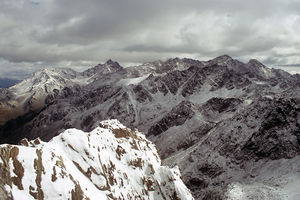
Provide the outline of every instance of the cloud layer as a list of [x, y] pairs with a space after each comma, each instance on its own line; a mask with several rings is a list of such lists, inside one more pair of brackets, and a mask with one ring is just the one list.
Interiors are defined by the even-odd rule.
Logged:
[[238, 59], [245, 61], [251, 58], [259, 59], [268, 66], [300, 64], [300, 2], [296, 0], [255, 0], [251, 1], [227, 0], [220, 1], [212, 0], [166, 0], [162, 1], [130, 0], [126, 1], [120, 0], [109, 1], [99, 0], [1, 0], [0, 5], [0, 76], [21, 76], [15, 74], [26, 74], [43, 67], [54, 66], [68, 67], [72, 66], [76, 69], [82, 69], [111, 58], [122, 63], [130, 63], [141, 62], [172, 57], [189, 57], [203, 60], [215, 57], [222, 54], [228, 54]]

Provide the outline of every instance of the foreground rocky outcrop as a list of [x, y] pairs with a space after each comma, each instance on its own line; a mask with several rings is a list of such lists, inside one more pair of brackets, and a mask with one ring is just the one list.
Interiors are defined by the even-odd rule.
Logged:
[[97, 128], [90, 132], [85, 132], [75, 129], [69, 129], [64, 132], [47, 143], [42, 142], [38, 139], [32, 141], [22, 140], [20, 145], [10, 145], [6, 144], [0, 146], [0, 199], [95, 199], [166, 199], [174, 200], [181, 199], [194, 199], [180, 178], [180, 173], [178, 168], [171, 169], [161, 165], [160, 159], [153, 144], [146, 139], [144, 135], [136, 131], [130, 130], [115, 120], [102, 121]]

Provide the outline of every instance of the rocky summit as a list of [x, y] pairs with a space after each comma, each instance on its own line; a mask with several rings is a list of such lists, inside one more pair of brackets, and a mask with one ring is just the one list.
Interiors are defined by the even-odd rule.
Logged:
[[16, 144], [25, 137], [32, 140], [38, 137], [45, 141], [49, 141], [61, 132], [70, 128], [76, 128], [85, 131], [90, 131], [96, 128], [99, 120], [117, 119], [129, 128], [136, 128], [144, 133], [156, 146], [164, 164], [171, 166], [179, 166], [184, 182], [192, 192], [196, 199], [299, 199], [299, 180], [300, 130], [300, 75], [292, 75], [282, 70], [268, 68], [254, 58], [244, 63], [225, 55], [206, 61], [175, 58], [164, 61], [156, 61], [126, 68], [111, 60], [80, 73], [67, 69], [48, 69], [38, 72], [12, 87], [0, 90], [0, 139], [1, 143]]
[[20, 142], [20, 145], [0, 145], [0, 167], [1, 171], [0, 178], [0, 199], [91, 199], [145, 199], [154, 200], [158, 199], [173, 200], [177, 199], [192, 200], [192, 196], [180, 178], [180, 173], [178, 168], [171, 169], [165, 166], [161, 166], [161, 161], [157, 153], [154, 145], [146, 139], [144, 135], [136, 131], [131, 130], [122, 125], [116, 120], [110, 120], [106, 121], [102, 121], [99, 126], [90, 132], [85, 132], [75, 129], [68, 129], [48, 142], [43, 142], [38, 139], [31, 141], [25, 139]]

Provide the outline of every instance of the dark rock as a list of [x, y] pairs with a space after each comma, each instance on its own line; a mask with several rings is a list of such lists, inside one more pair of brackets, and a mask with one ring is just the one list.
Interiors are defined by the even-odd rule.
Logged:
[[187, 183], [186, 182], [187, 187], [192, 189], [193, 191], [193, 187], [195, 190], [197, 187], [197, 190], [202, 189], [207, 187], [208, 185], [205, 181], [200, 179], [196, 177], [189, 179]]
[[152, 125], [148, 131], [148, 135], [152, 135], [156, 136], [167, 130], [171, 127], [174, 126], [178, 126], [183, 124], [187, 120], [192, 118], [195, 113], [192, 109], [192, 105], [191, 103], [187, 101], [184, 101], [175, 107], [164, 117], [153, 126]]
[[121, 99], [116, 100], [108, 110], [107, 115], [109, 117], [113, 119], [119, 119], [120, 122], [126, 125], [131, 126], [131, 124], [135, 122], [135, 113], [133, 104], [129, 101], [129, 96], [127, 92], [126, 92], [122, 95]]
[[207, 107], [210, 107], [212, 111], [221, 113], [225, 111], [234, 112], [237, 106], [243, 102], [239, 99], [235, 98], [230, 98], [222, 99], [224, 98], [213, 97], [205, 103], [202, 107], [207, 109]]
[[209, 176], [211, 178], [216, 178], [214, 177], [218, 176], [224, 172], [223, 168], [220, 167], [214, 164], [206, 164], [208, 163], [205, 164], [198, 167], [198, 171], [203, 175]]
[[294, 102], [281, 99], [274, 102], [271, 108], [266, 115], [265, 119], [261, 125], [258, 131], [252, 135], [252, 137], [248, 140], [243, 148], [244, 153], [254, 156], [259, 159], [264, 158], [276, 159], [285, 158], [290, 158], [294, 157], [300, 153], [300, 149], [299, 140], [300, 132], [299, 123], [297, 119], [300, 115], [300, 108], [297, 107]]
[[147, 90], [142, 87], [144, 86], [138, 85], [134, 87], [133, 90], [135, 92], [137, 101], [141, 103], [145, 102], [147, 99], [151, 102], [152, 101], [152, 97]]
[[172, 94], [176, 94], [178, 90], [183, 84], [185, 82], [186, 82], [191, 75], [191, 72], [187, 70], [185, 71], [174, 71], [169, 73], [165, 76], [162, 79], [162, 80], [168, 88], [169, 90]]

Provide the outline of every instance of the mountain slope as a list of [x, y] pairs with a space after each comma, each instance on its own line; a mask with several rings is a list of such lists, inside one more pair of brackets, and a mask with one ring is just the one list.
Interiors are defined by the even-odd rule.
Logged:
[[161, 162], [153, 144], [145, 139], [144, 135], [138, 132], [133, 131], [125, 127], [116, 120], [102, 121], [98, 127], [89, 133], [74, 129], [67, 130], [47, 143], [42, 142], [38, 139], [28, 142], [26, 139], [21, 142], [23, 146], [11, 145], [0, 145], [0, 166], [2, 171], [0, 179], [1, 184], [0, 189], [0, 195], [1, 199], [99, 199], [193, 199], [187, 188], [180, 179], [180, 173], [178, 168], [171, 169], [167, 167], [161, 166]]
[[58, 95], [64, 92], [68, 92], [72, 89], [68, 88], [69, 87], [74, 88], [74, 90], [80, 86], [78, 85], [86, 84], [87, 79], [83, 77], [78, 73], [73, 70], [69, 69], [56, 69], [45, 69], [37, 72], [32, 75], [19, 83], [11, 87], [6, 89], [2, 89], [0, 97], [0, 125], [5, 124], [8, 120], [13, 119], [29, 112], [38, 112], [44, 107], [46, 102], [54, 98]]
[[[249, 186], [248, 191], [254, 193], [249, 198], [260, 199], [274, 199], [273, 196], [278, 196], [278, 199], [294, 199], [284, 197], [293, 195], [284, 190], [287, 184], [291, 185], [296, 188], [300, 189], [298, 182], [294, 180], [300, 177], [300, 173], [296, 166], [299, 166], [300, 148], [300, 107], [292, 100], [286, 100], [280, 99], [274, 100], [263, 98], [258, 101], [253, 103], [247, 108], [239, 112], [239, 114], [232, 117], [219, 123], [208, 131], [204, 133], [200, 132], [201, 136], [188, 143], [190, 145], [184, 150], [180, 149], [171, 156], [164, 160], [164, 164], [169, 165], [178, 165], [182, 171], [184, 181], [197, 197], [224, 199], [224, 194], [230, 184], [235, 185], [241, 190], [245, 187]], [[261, 185], [266, 186], [259, 191], [254, 192]], [[279, 197], [277, 194], [278, 190], [283, 190]], [[264, 193], [266, 192], [265, 197], [258, 197]], [[255, 194], [259, 195], [255, 198], [252, 196]]]
[[[189, 59], [170, 59], [166, 61], [157, 61], [127, 68], [122, 68], [117, 62], [109, 61], [84, 72], [80, 75], [90, 78], [89, 84], [83, 85], [77, 90], [73, 90], [67, 95], [58, 95], [48, 101], [40, 112], [32, 117], [25, 115], [10, 121], [0, 128], [0, 142], [15, 143], [25, 137], [32, 139], [39, 137], [44, 141], [48, 141], [60, 132], [72, 127], [88, 131], [98, 126], [97, 121], [116, 118], [129, 127], [136, 127], [147, 135], [148, 139], [155, 143], [160, 155], [165, 163], [169, 165], [178, 164], [182, 171], [183, 179], [198, 199], [223, 199], [229, 185], [239, 181], [246, 185], [242, 180], [252, 180], [250, 175], [243, 166], [263, 168], [262, 163], [270, 163], [274, 160], [287, 159], [281, 163], [278, 169], [299, 155], [299, 126], [300, 83], [299, 76], [291, 75], [281, 70], [269, 69], [256, 60], [251, 60], [247, 63], [243, 63], [228, 56], [224, 55], [208, 61], [200, 61]], [[214, 175], [210, 176], [206, 174], [218, 174], [220, 170], [224, 175]], [[256, 160], [260, 162], [256, 166]]]

